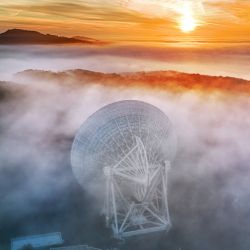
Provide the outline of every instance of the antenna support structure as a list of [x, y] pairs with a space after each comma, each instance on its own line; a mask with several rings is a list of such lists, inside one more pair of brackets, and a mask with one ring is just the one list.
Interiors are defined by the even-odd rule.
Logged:
[[[150, 165], [147, 160], [147, 156], [145, 148], [140, 138], [136, 137], [136, 143], [121, 161], [114, 166], [103, 168], [106, 181], [106, 194], [105, 209], [106, 223], [107, 227], [111, 227], [115, 238], [121, 238], [155, 232], [164, 230], [167, 231], [171, 228], [171, 223], [169, 213], [167, 197], [167, 174], [171, 166], [169, 161], [166, 161], [161, 164], [154, 165]], [[128, 182], [130, 186], [134, 189], [134, 200], [129, 199], [118, 185], [122, 181]]]
[[171, 226], [168, 204], [168, 192], [167, 188], [168, 184], [167, 176], [175, 156], [176, 148], [176, 136], [172, 125], [168, 117], [159, 109], [151, 104], [135, 100], [125, 100], [109, 104], [98, 110], [87, 119], [80, 128], [76, 135], [72, 146], [71, 157], [71, 162], [74, 175], [82, 187], [92, 195], [100, 205], [100, 209], [104, 214], [107, 226], [112, 229], [114, 238], [122, 239], [126, 237], [161, 231], [168, 231]]

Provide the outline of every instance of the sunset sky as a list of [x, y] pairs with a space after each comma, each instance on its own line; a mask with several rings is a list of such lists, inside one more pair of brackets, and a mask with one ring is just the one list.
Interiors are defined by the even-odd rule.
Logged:
[[66, 0], [39, 0], [35, 1], [29, 0], [1, 0], [0, 7], [0, 33], [8, 29], [17, 28], [41, 31], [41, 32], [61, 35], [66, 36], [77, 36], [75, 35], [87, 36], [104, 40], [119, 41], [184, 41], [222, 41], [229, 42], [233, 41], [242, 42], [250, 40], [250, 0], [131, 0], [76, 0], [72, 1]]

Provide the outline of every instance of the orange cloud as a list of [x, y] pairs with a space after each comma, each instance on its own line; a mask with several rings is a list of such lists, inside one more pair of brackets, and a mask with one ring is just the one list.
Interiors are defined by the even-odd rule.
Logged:
[[[0, 20], [2, 24], [1, 30], [3, 31], [9, 28], [17, 28], [36, 29], [43, 32], [70, 36], [81, 35], [91, 36], [100, 39], [118, 41], [132, 41], [136, 40], [145, 41], [188, 40], [192, 41], [203, 40], [225, 41], [238, 40], [245, 41], [250, 40], [250, 1], [240, 0], [197, 0], [189, 1], [190, 4], [183, 10], [183, 4], [184, 0], [142, 0], [86, 0], [70, 1], [40, 0], [36, 1], [26, 0], [21, 1], [15, 0], [12, 1], [2, 0], [0, 7]], [[190, 13], [186, 16], [194, 18], [195, 29], [188, 35], [180, 31], [180, 25], [181, 16], [187, 7]]]

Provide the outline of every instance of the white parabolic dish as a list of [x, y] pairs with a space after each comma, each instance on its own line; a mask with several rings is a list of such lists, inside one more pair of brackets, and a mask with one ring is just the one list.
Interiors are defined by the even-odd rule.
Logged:
[[[150, 104], [141, 101], [131, 100], [126, 100], [112, 103], [98, 110], [86, 120], [80, 128], [75, 137], [72, 148], [71, 157], [71, 161], [74, 174], [82, 187], [90, 192], [93, 196], [104, 197], [105, 188], [105, 182], [104, 171], [105, 167], [111, 168], [117, 165], [139, 140], [144, 146], [147, 156], [148, 165], [151, 166], [161, 164], [165, 161], [171, 162], [175, 158], [176, 144], [176, 137], [171, 123], [168, 117], [158, 108]], [[129, 192], [128, 195], [132, 196], [136, 199], [142, 199], [141, 195]]]

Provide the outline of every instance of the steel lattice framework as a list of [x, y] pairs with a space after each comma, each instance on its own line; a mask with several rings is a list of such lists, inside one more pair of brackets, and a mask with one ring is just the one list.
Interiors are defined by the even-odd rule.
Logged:
[[175, 135], [171, 124], [167, 116], [160, 110], [152, 105], [143, 102], [128, 100], [110, 104], [99, 110], [87, 119], [78, 132], [73, 143], [71, 160], [74, 174], [80, 183], [84, 188], [88, 187], [94, 195], [100, 194], [105, 197], [105, 212], [107, 225], [112, 227], [115, 237], [123, 237], [130, 236], [163, 230], [168, 230], [171, 224], [169, 215], [167, 197], [167, 173], [175, 154], [176, 144]]

